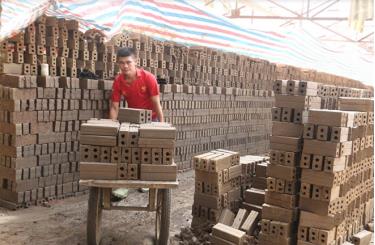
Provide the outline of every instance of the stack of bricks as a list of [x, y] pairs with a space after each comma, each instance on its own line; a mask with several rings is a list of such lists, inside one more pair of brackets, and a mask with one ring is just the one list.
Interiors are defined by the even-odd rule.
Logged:
[[[269, 157], [253, 156], [240, 156], [240, 163], [243, 164], [247, 163], [247, 166], [251, 166], [252, 171], [250, 172], [251, 180], [250, 185], [245, 186], [248, 188], [243, 188], [243, 201], [241, 207], [245, 209], [250, 212], [253, 210], [261, 214], [262, 208], [263, 203], [264, 205], [265, 199], [265, 191], [267, 183], [266, 174], [267, 167], [269, 163]], [[242, 171], [248, 175], [248, 171]]]
[[[240, 157], [240, 163], [243, 167], [242, 171], [243, 181], [243, 191], [249, 188], [254, 187], [260, 189], [265, 189], [266, 185], [266, 180], [265, 176], [266, 172], [266, 168], [269, 162], [269, 157], [267, 156], [253, 155], [245, 155]], [[260, 183], [255, 183], [257, 178], [262, 178], [264, 177], [264, 182], [263, 180], [257, 181]], [[264, 176], [263, 175], [264, 172]]]
[[356, 88], [360, 89], [371, 90], [373, 95], [373, 89], [371, 86], [367, 86], [360, 82], [352, 79], [335, 75], [329, 74], [323, 72], [319, 72], [315, 70], [304, 69], [297, 67], [286, 65], [278, 64], [276, 68], [277, 78], [278, 79], [302, 80], [308, 81], [312, 81], [324, 84], [336, 86], [341, 86], [349, 88]]
[[[162, 94], [161, 98], [166, 120], [178, 126], [179, 135], [177, 151], [179, 152], [177, 161], [180, 170], [192, 168], [190, 158], [197, 153], [223, 147], [246, 154], [254, 154], [263, 153], [268, 150], [268, 137], [270, 130], [270, 123], [262, 124], [265, 120], [269, 122], [270, 110], [273, 102], [271, 90], [271, 84], [275, 77], [275, 65], [268, 62], [243, 56], [221, 52], [207, 48], [197, 49], [191, 49], [169, 42], [160, 42], [146, 36], [132, 33], [120, 34], [108, 43], [103, 43], [103, 38], [97, 35], [86, 35], [78, 30], [78, 23], [73, 20], [58, 19], [51, 17], [42, 16], [23, 33], [19, 34], [16, 38], [5, 41], [2, 46], [7, 53], [12, 54], [12, 45], [18, 44], [14, 40], [25, 38], [28, 34], [28, 30], [36, 30], [36, 37], [43, 40], [36, 50], [44, 50], [45, 54], [37, 56], [37, 68], [35, 74], [40, 74], [40, 63], [48, 63], [50, 75], [64, 77], [68, 80], [76, 77], [83, 69], [88, 69], [103, 79], [112, 78], [118, 71], [118, 67], [115, 63], [117, 49], [121, 47], [134, 47], [138, 56], [137, 65], [174, 84], [172, 90], [170, 84], [161, 87]], [[220, 128], [220, 132], [202, 138], [202, 142], [198, 143], [187, 134], [210, 134], [212, 122], [216, 122]], [[211, 111], [209, 115], [205, 114], [209, 108], [219, 108], [219, 100], [223, 110]], [[19, 71], [4, 70], [5, 73], [28, 74], [22, 73], [22, 69], [15, 69]], [[186, 102], [195, 103], [196, 113], [195, 115]], [[224, 112], [227, 118], [214, 119]], [[4, 64], [14, 66], [21, 68], [23, 64]], [[24, 42], [20, 42], [18, 46], [22, 49]], [[251, 126], [247, 121], [251, 119]]]
[[273, 104], [273, 100], [272, 93], [265, 91], [258, 91], [243, 89], [196, 86], [172, 84], [161, 85], [161, 102], [166, 121], [172, 122], [178, 129], [176, 151], [176, 161], [181, 163], [179, 169], [187, 169], [191, 168], [191, 158], [198, 153], [205, 152], [213, 149], [222, 148], [240, 152], [242, 154], [260, 154], [268, 151], [269, 141], [269, 134], [271, 126], [270, 116], [271, 117], [270, 109]]
[[348, 240], [360, 240], [361, 235], [357, 235], [373, 218], [373, 113], [373, 100], [357, 98], [339, 98], [338, 110], [314, 110], [310, 111], [309, 117], [304, 129], [304, 136], [305, 140], [301, 162], [302, 174], [301, 178], [300, 207], [301, 211], [298, 234], [298, 244], [342, 244]]
[[274, 244], [275, 239], [278, 240], [278, 244], [295, 244], [296, 240], [296, 233], [298, 218], [298, 193], [300, 170], [298, 166], [301, 155], [302, 147], [302, 143], [303, 123], [306, 119], [308, 110], [313, 109], [320, 108], [321, 99], [317, 96], [317, 84], [312, 82], [308, 82], [292, 80], [277, 80], [274, 85], [275, 99], [275, 108], [272, 109], [272, 134], [270, 140], [270, 163], [267, 167], [267, 189], [265, 195], [265, 202], [262, 209], [261, 231], [259, 234], [259, 240], [260, 244]]
[[[329, 85], [322, 83], [316, 83], [308, 82], [315, 85], [313, 89], [311, 86], [311, 89], [317, 90], [317, 94], [321, 99], [321, 109], [327, 109], [334, 110], [338, 108], [338, 102], [339, 98], [345, 97], [364, 98], [368, 98], [373, 97], [373, 91], [367, 89], [353, 88], [335, 85]], [[288, 80], [293, 81], [298, 83], [301, 82], [305, 82], [302, 80]]]
[[104, 44], [104, 38], [97, 35], [84, 35], [79, 29], [78, 21], [72, 20], [58, 19], [54, 17], [40, 16], [35, 23], [31, 24], [22, 32], [13, 37], [6, 40], [1, 43], [2, 62], [0, 69], [0, 73], [5, 73], [29, 75], [36, 75], [41, 74], [41, 64], [48, 64], [48, 71], [50, 76], [55, 76], [76, 78], [80, 72], [86, 69], [95, 73], [103, 79], [112, 78], [114, 74], [115, 70], [116, 55], [114, 46]]
[[39, 77], [31, 75], [17, 75], [1, 74], [0, 79], [0, 94], [1, 102], [0, 123], [1, 165], [2, 171], [0, 171], [1, 186], [0, 197], [2, 205], [13, 209], [18, 207], [36, 203], [53, 198], [67, 196], [79, 191], [83, 192], [86, 188], [78, 186], [79, 176], [78, 157], [79, 144], [78, 133], [80, 129], [80, 124], [92, 117], [103, 117], [108, 107], [108, 100], [112, 81], [84, 80], [79, 80], [75, 78], [60, 77]]
[[[210, 239], [212, 244], [253, 244], [256, 240], [255, 236], [259, 231], [258, 223], [260, 216], [261, 206], [264, 202], [264, 191], [250, 187], [253, 185], [253, 179], [256, 173], [260, 176], [265, 175], [268, 158], [260, 156], [248, 155], [240, 157], [240, 164], [237, 163], [233, 166], [228, 160], [225, 166], [224, 158], [229, 159], [230, 155], [222, 155], [225, 150], [216, 150], [195, 157], [194, 161], [196, 169], [196, 186], [193, 209], [193, 220], [192, 225], [193, 227], [208, 223], [215, 224], [212, 229], [212, 233]], [[241, 195], [238, 187], [230, 185], [220, 184], [228, 174], [230, 180], [232, 174], [235, 170], [242, 172], [237, 176], [241, 179], [243, 196], [248, 199], [247, 202], [242, 202], [240, 209], [237, 205], [226, 205], [225, 198], [232, 196], [231, 192], [235, 190], [238, 199]], [[220, 197], [217, 193], [218, 188], [219, 192], [228, 192], [227, 196], [225, 193]], [[211, 200], [209, 199], [208, 190], [211, 190]], [[216, 166], [216, 167], [210, 170], [210, 166]], [[208, 217], [205, 215], [208, 211]]]
[[120, 108], [119, 116], [121, 124], [108, 119], [94, 120], [90, 120], [86, 123], [82, 124], [80, 138], [80, 179], [129, 180], [162, 181], [175, 181], [177, 177], [177, 168], [174, 162], [174, 150], [176, 131], [170, 124], [166, 123], [151, 122], [151, 111], [147, 110]]
[[219, 149], [193, 157], [193, 161], [195, 170], [195, 184], [194, 203], [192, 209], [193, 218], [192, 225], [193, 227], [205, 222], [217, 223], [222, 210], [222, 209], [227, 208], [233, 211], [238, 210], [241, 202], [241, 183], [242, 167], [239, 163], [239, 153], [226, 150]]
[[176, 129], [167, 123], [163, 123], [153, 122], [155, 123], [140, 125], [139, 131], [139, 139], [138, 144], [141, 150], [141, 171], [140, 175], [141, 180], [157, 180], [172, 181], [177, 179], [177, 167], [174, 161], [174, 154], [176, 133]]
[[369, 90], [352, 88], [339, 86], [335, 86], [322, 84], [318, 84], [318, 96], [321, 97], [321, 108], [323, 109], [327, 109], [334, 110], [338, 108], [338, 102], [339, 98], [345, 97], [364, 98], [368, 98], [373, 97], [373, 92]]
[[[38, 49], [36, 46], [36, 43], [44, 43], [40, 41], [45, 41], [41, 35], [37, 40], [36, 37], [36, 32], [35, 25], [31, 25], [26, 28], [25, 32], [8, 39], [7, 41], [1, 43], [1, 52], [0, 73], [22, 74], [29, 75], [37, 75], [37, 55], [43, 55], [45, 51], [44, 48], [44, 44], [38, 45]], [[38, 31], [45, 33], [45, 26], [43, 26], [42, 29], [38, 28]]]
[[[143, 35], [127, 33], [119, 35], [108, 43], [104, 43], [104, 38], [94, 32], [90, 34], [79, 31], [77, 21], [42, 16], [20, 33], [0, 43], [1, 102], [1, 144], [13, 148], [1, 147], [1, 167], [5, 168], [0, 174], [2, 185], [0, 196], [3, 205], [15, 207], [21, 204], [27, 205], [51, 197], [59, 197], [69, 194], [70, 187], [62, 188], [63, 184], [71, 183], [73, 192], [77, 191], [76, 184], [78, 180], [77, 156], [78, 132], [80, 125], [91, 118], [107, 118], [113, 78], [117, 73], [116, 54], [119, 47], [135, 47], [138, 56], [137, 64], [169, 83], [161, 86], [161, 102], [168, 122], [172, 122], [177, 127], [176, 154], [176, 162], [179, 170], [192, 168], [190, 158], [198, 153], [219, 148], [225, 148], [245, 154], [254, 154], [265, 153], [269, 147], [269, 135], [271, 130], [270, 111], [273, 104], [272, 83], [276, 77], [276, 65], [266, 61], [205, 48], [189, 48], [174, 43], [157, 41]], [[26, 159], [28, 154], [35, 156], [40, 152], [38, 145], [42, 145], [42, 155], [63, 154], [57, 159], [51, 156], [50, 165], [54, 165], [54, 170], [43, 167], [43, 175], [38, 160]], [[87, 69], [99, 76], [103, 80], [87, 79], [76, 79]], [[41, 64], [48, 64], [50, 77], [39, 77], [42, 69]], [[40, 141], [30, 139], [38, 136], [46, 131], [51, 140], [47, 143], [42, 136]], [[17, 142], [8, 142], [9, 134], [17, 138]], [[337, 84], [362, 88], [359, 84]], [[29, 184], [21, 184], [32, 179], [39, 179]], [[70, 158], [65, 157], [66, 152]]]
[[[118, 135], [120, 124], [121, 123], [106, 119], [98, 120], [93, 119], [81, 125], [80, 136], [80, 162], [79, 166], [80, 170], [80, 179], [101, 179], [106, 180], [117, 179], [117, 169], [122, 170], [123, 166], [119, 163], [122, 156], [121, 151], [118, 146]], [[127, 177], [128, 170], [126, 168], [124, 177]], [[123, 172], [118, 174], [122, 176]], [[133, 166], [129, 166], [130, 169]]]
[[276, 65], [264, 60], [255, 59], [245, 56], [232, 53], [228, 53], [213, 49], [204, 47], [198, 47], [190, 48], [171, 42], [166, 42], [155, 40], [144, 35], [132, 33], [123, 33], [114, 37], [111, 41], [115, 48], [122, 47], [130, 47], [135, 49], [138, 57], [137, 64], [159, 77], [164, 78], [167, 82], [175, 84], [204, 85], [210, 85], [220, 87], [231, 87], [264, 90], [271, 90], [272, 86], [272, 82], [276, 77]]

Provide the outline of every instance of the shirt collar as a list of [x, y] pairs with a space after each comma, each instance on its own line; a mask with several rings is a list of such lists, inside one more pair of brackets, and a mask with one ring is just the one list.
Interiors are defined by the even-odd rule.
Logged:
[[141, 72], [139, 68], [136, 68], [136, 75], [138, 78], [141, 77]]
[[[137, 68], [136, 69], [136, 78], [140, 78], [141, 76], [141, 69]], [[126, 81], [125, 76], [124, 74], [121, 74], [123, 80]]]

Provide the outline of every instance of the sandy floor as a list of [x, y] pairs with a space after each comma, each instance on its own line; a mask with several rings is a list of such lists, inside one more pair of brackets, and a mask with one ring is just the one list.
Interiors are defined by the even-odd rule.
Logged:
[[[53, 201], [50, 207], [34, 206], [28, 208], [15, 211], [10, 211], [0, 208], [0, 245], [36, 244], [38, 245], [49, 244], [62, 244], [66, 245], [81, 244], [86, 244], [86, 226], [87, 204], [88, 195], [85, 195], [76, 197]], [[109, 211], [104, 211], [102, 227], [102, 244], [132, 244], [153, 244], [155, 213], [141, 212]], [[191, 206], [193, 202], [194, 184], [194, 171], [189, 171], [179, 175], [180, 187], [172, 191], [172, 204], [170, 232], [171, 236], [179, 232], [182, 227], [189, 226], [191, 221]], [[143, 205], [148, 198], [148, 194], [131, 190], [127, 202], [136, 205]]]

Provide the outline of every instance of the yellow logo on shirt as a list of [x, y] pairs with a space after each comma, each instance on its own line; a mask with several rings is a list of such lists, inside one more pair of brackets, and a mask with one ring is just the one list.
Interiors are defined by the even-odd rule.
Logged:
[[141, 86], [141, 91], [142, 93], [146, 92], [146, 86]]

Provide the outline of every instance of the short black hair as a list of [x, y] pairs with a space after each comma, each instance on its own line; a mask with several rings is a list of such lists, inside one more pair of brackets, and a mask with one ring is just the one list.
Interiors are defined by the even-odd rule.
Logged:
[[117, 57], [121, 57], [136, 56], [135, 50], [133, 48], [123, 47], [125, 48], [120, 48], [117, 52]]

